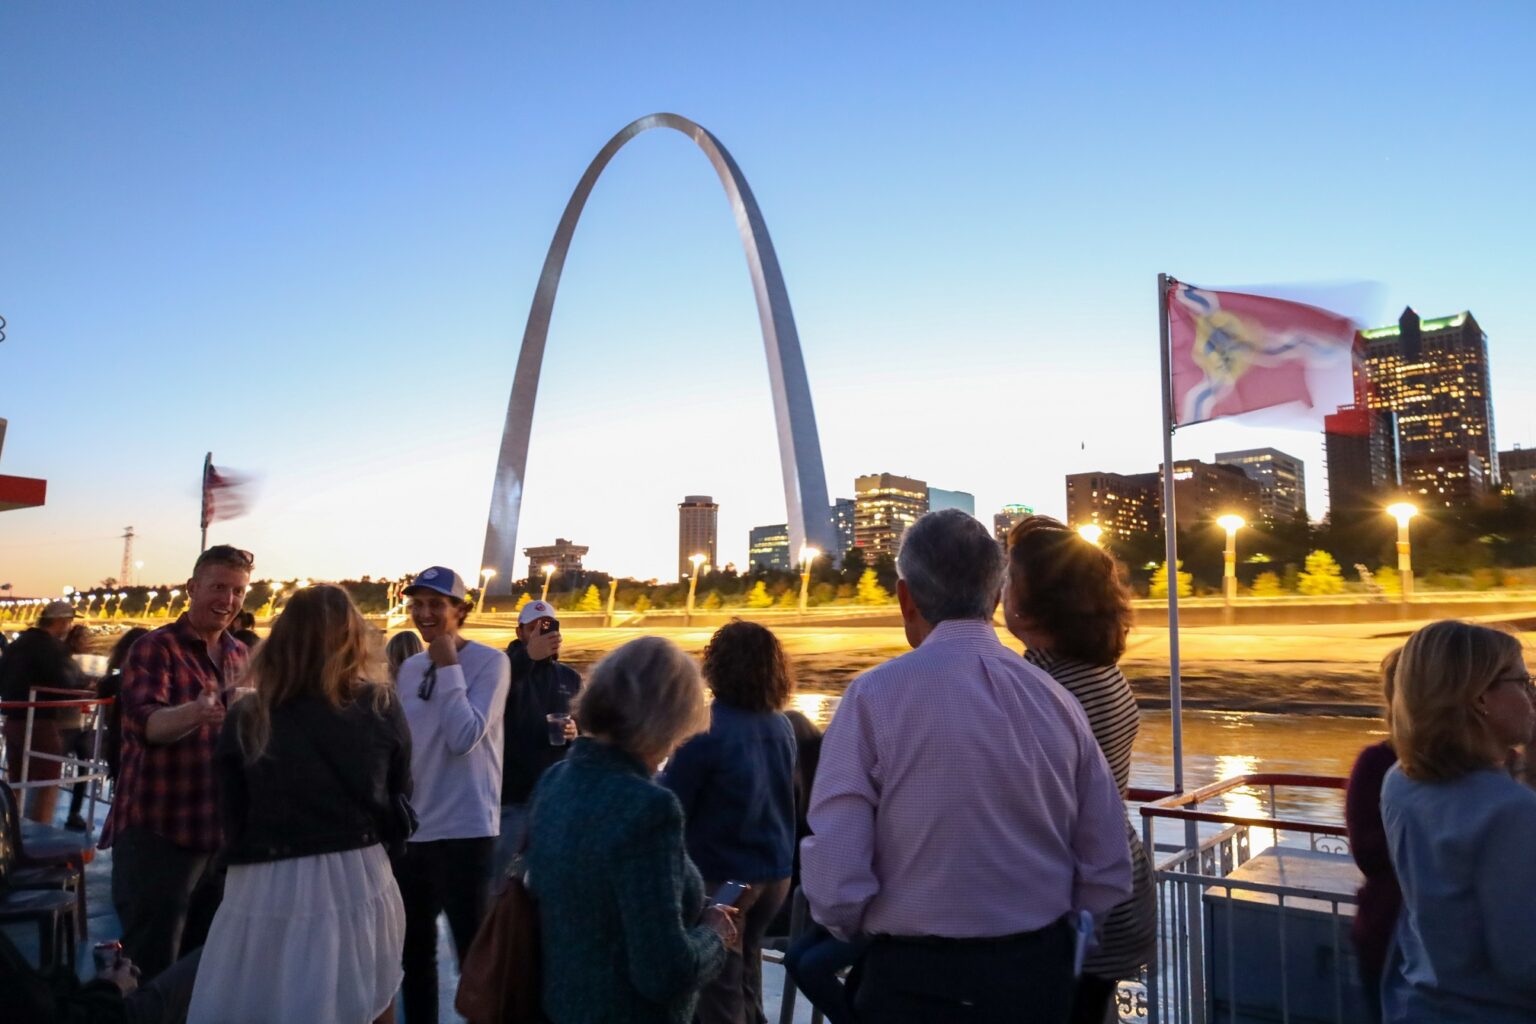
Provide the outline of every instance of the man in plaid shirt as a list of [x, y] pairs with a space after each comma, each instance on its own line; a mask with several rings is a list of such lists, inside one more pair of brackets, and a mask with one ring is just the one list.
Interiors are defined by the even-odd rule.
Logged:
[[202, 553], [187, 586], [189, 609], [174, 622], [137, 640], [125, 661], [120, 696], [122, 727], [121, 766], [111, 811], [99, 845], [113, 849], [112, 899], [123, 927], [124, 953], [139, 966], [146, 981], [167, 968], [183, 952], [201, 945], [220, 896], [219, 878], [210, 866], [222, 840], [213, 758], [214, 748], [233, 689], [247, 665], [247, 649], [226, 631], [244, 601], [253, 565], [251, 553], [221, 544]]

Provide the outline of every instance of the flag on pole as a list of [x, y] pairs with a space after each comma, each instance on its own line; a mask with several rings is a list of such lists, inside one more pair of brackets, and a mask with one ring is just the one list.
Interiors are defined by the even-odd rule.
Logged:
[[247, 512], [250, 477], [217, 469], [211, 462], [211, 452], [205, 458], [202, 488], [202, 503], [201, 526], [205, 532], [211, 523], [221, 520], [236, 518]]
[[1342, 375], [1339, 390], [1347, 391], [1354, 367], [1353, 355], [1358, 326], [1347, 317], [1303, 303], [1249, 294], [1207, 290], [1173, 280], [1166, 295], [1173, 426], [1184, 426], [1294, 402], [1311, 406], [1321, 379], [1336, 374]]

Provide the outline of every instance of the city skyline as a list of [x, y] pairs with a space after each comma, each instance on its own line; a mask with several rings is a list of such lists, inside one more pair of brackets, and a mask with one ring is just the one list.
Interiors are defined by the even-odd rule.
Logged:
[[[1536, 79], [1520, 48], [1536, 16], [1514, 7], [1480, 16], [1370, 4], [1332, 13], [1327, 32], [1283, 12], [1224, 11], [1211, 27], [1236, 51], [1260, 54], [1234, 89], [1213, 89], [1201, 61], [1166, 59], [1195, 45], [1185, 27], [1151, 10], [1128, 12], [1107, 32], [1090, 11], [993, 9], [937, 18], [867, 7], [607, 12], [598, 27], [579, 10], [466, 9], [383, 20], [360, 3], [306, 12], [184, 6], [162, 13], [13, 6], [0, 13], [10, 51], [0, 75], [9, 133], [0, 210], [4, 223], [0, 416], [10, 421], [0, 473], [48, 479], [48, 504], [0, 519], [0, 581], [39, 595], [117, 575], [124, 524], [133, 524], [145, 579], [183, 579], [195, 555], [201, 455], [260, 478], [249, 515], [209, 531], [256, 552], [258, 576], [395, 576], [440, 563], [474, 577], [519, 331], [562, 205], [593, 151], [633, 117], [663, 109], [697, 119], [729, 146], [762, 204], [795, 306], [832, 494], [871, 465], [967, 487], [984, 515], [1013, 502], [1063, 516], [1062, 477], [1081, 471], [1133, 472], [1160, 462], [1154, 275], [1161, 270], [1207, 286], [1350, 280], [1381, 282], [1360, 321], [1387, 325], [1400, 309], [1474, 310], [1490, 341], [1500, 447], [1536, 442], [1536, 350], [1520, 259], [1536, 224], [1523, 181], [1536, 145], [1516, 124]], [[745, 566], [748, 529], [786, 519], [757, 318], [729, 208], [688, 140], [650, 135], [626, 147], [596, 189], [571, 249], [534, 422], [520, 544], [579, 537], [594, 563], [637, 578], [666, 577], [675, 565], [675, 496], [705, 486], [721, 505], [719, 559]], [[1179, 431], [1175, 458], [1272, 446], [1314, 466], [1309, 512], [1325, 512], [1319, 426], [1278, 414]], [[1450, 48], [1482, 55], [1480, 75], [1403, 80], [1401, 54]], [[1453, 136], [1475, 140], [1479, 159], [1461, 170], [1423, 155]], [[1242, 175], [1191, 152], [1251, 153]], [[1457, 244], [1423, 245], [1435, 230]]]

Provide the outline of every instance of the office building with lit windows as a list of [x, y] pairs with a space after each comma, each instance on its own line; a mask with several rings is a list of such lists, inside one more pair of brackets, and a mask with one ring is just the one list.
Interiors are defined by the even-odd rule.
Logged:
[[831, 507], [831, 516], [834, 536], [837, 544], [837, 550], [832, 554], [835, 560], [834, 564], [841, 565], [843, 557], [855, 544], [856, 502], [850, 498], [837, 498]]
[[786, 571], [791, 569], [790, 543], [788, 524], [775, 524], [749, 529], [749, 552], [748, 561], [751, 571], [781, 570]]
[[999, 542], [1005, 546], [1010, 532], [1017, 523], [1034, 513], [1033, 507], [1021, 504], [1010, 504], [1002, 507], [1000, 511], [993, 516], [994, 535]]
[[703, 555], [705, 564], [717, 566], [718, 505], [708, 495], [688, 495], [679, 506], [679, 580], [687, 580], [693, 575], [692, 555]]
[[1504, 451], [1499, 453], [1499, 465], [1504, 493], [1525, 499], [1536, 497], [1536, 448], [1525, 448], [1518, 445], [1513, 449]]
[[1336, 412], [1325, 417], [1325, 467], [1330, 521], [1341, 522], [1343, 517], [1375, 514], [1399, 493], [1401, 464], [1397, 446], [1396, 415], [1390, 410], [1351, 405], [1339, 407]]
[[1066, 479], [1067, 523], [1073, 527], [1091, 524], [1098, 525], [1111, 538], [1125, 540], [1158, 531], [1160, 518], [1159, 473], [1149, 473], [1127, 475], [1100, 471], [1068, 475]]
[[894, 554], [898, 551], [901, 537], [906, 529], [929, 510], [929, 491], [926, 482], [887, 473], [880, 473], [855, 478], [855, 544], [864, 549], [870, 559], [879, 554]]
[[1448, 472], [1458, 473], [1465, 461], [1449, 453], [1461, 450], [1475, 453], [1483, 462], [1482, 473], [1455, 477], [1470, 481], [1479, 475], [1484, 488], [1498, 485], [1501, 476], [1495, 437], [1487, 337], [1469, 311], [1425, 321], [1411, 307], [1405, 309], [1397, 325], [1363, 331], [1362, 398], [1368, 406], [1396, 413], [1398, 446], [1405, 469], [1411, 459], [1418, 473], [1439, 474], [1431, 463], [1443, 462]]
[[1466, 507], [1477, 503], [1488, 491], [1483, 459], [1476, 452], [1465, 449], [1447, 449], [1441, 451], [1404, 456], [1401, 461], [1402, 491], [1409, 499], [1422, 508], [1435, 507]]
[[1304, 464], [1302, 460], [1272, 448], [1262, 448], [1239, 451], [1216, 453], [1215, 464], [1237, 467], [1258, 484], [1260, 495], [1259, 507], [1261, 518], [1271, 523], [1288, 521], [1306, 510]]

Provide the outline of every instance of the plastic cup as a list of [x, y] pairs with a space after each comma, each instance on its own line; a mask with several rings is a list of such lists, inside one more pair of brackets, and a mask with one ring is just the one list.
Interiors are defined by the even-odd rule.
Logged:
[[550, 744], [554, 746], [563, 746], [567, 745], [566, 728], [571, 719], [570, 714], [560, 713], [546, 715], [546, 720], [548, 727], [548, 739]]

